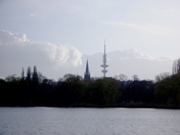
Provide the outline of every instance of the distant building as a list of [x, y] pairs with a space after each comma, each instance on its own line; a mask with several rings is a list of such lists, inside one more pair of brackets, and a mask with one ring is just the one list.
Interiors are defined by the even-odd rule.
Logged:
[[106, 48], [105, 41], [104, 42], [104, 51], [103, 60], [103, 64], [100, 66], [103, 67], [102, 74], [103, 72], [104, 79], [106, 77], [106, 73], [109, 71], [105, 69], [108, 67], [107, 62]]
[[84, 74], [84, 79], [86, 82], [90, 81], [90, 74], [89, 69], [88, 60], [87, 60], [85, 73]]

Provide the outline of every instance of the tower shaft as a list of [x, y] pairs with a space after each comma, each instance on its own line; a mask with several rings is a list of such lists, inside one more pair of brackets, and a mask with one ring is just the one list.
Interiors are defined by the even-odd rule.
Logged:
[[102, 74], [103, 72], [104, 79], [106, 77], [106, 73], [109, 71], [105, 69], [108, 67], [107, 62], [106, 48], [106, 45], [104, 40], [104, 51], [103, 60], [103, 64], [100, 66], [103, 67]]

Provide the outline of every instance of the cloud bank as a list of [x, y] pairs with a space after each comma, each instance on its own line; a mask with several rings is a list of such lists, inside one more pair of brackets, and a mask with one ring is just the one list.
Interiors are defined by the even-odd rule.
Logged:
[[[115, 75], [124, 74], [128, 76], [128, 79], [132, 79], [133, 74], [134, 75], [138, 75], [140, 79], [150, 79], [154, 80], [156, 75], [158, 75], [161, 73], [167, 72], [171, 72], [173, 60], [172, 58], [166, 57], [155, 58], [151, 56], [143, 54], [143, 53], [135, 49], [131, 49], [127, 50], [122, 50], [124, 51], [119, 50], [107, 53], [107, 60], [108, 58], [107, 64], [110, 66], [106, 69], [108, 70], [107, 76], [109, 76], [114, 77]], [[103, 74], [101, 72], [102, 68], [100, 66], [102, 63], [102, 57], [103, 53], [98, 53], [93, 55], [84, 57], [83, 59], [83, 63], [85, 63], [86, 59], [84, 58], [88, 58], [89, 60], [90, 71], [92, 76], [103, 76]]]
[[[69, 45], [61, 45], [53, 44], [49, 42], [34, 42], [27, 38], [26, 34], [19, 34], [1, 30], [0, 33], [0, 77], [6, 78], [9, 75], [15, 74], [20, 75], [23, 67], [24, 67], [25, 71], [29, 65], [31, 68], [35, 65], [40, 72], [47, 77], [57, 80], [65, 74], [69, 73], [76, 74], [83, 76], [85, 69], [86, 61], [88, 58], [90, 72], [92, 77], [102, 77], [101, 68], [103, 52], [92, 55], [86, 56], [88, 55], [82, 55], [80, 51], [74, 47]], [[167, 57], [155, 58], [151, 56], [143, 54], [143, 53], [135, 49], [131, 49], [127, 50], [118, 50], [111, 52], [107, 53], [108, 62], [106, 63], [109, 65], [108, 70], [107, 76], [112, 77], [116, 75], [123, 74], [127, 75], [131, 80], [133, 75], [138, 75], [140, 79], [154, 79], [156, 75], [165, 72], [171, 72], [172, 65], [173, 59]]]
[[75, 68], [81, 65], [82, 65], [82, 56], [79, 50], [72, 46], [68, 45], [58, 45], [50, 43], [36, 42], [34, 42], [28, 39], [25, 34], [19, 34], [1, 30], [0, 33], [0, 63], [1, 67], [0, 72], [1, 76], [6, 76], [12, 74], [21, 72], [22, 67], [26, 68], [29, 66], [33, 67], [35, 65], [41, 70], [39, 71], [45, 72], [48, 77], [52, 77], [57, 79], [59, 77], [63, 74], [64, 70], [71, 72]]

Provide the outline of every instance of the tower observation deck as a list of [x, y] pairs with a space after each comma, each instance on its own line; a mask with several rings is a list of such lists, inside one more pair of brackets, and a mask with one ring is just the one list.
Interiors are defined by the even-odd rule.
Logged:
[[103, 60], [103, 64], [100, 66], [103, 67], [102, 74], [103, 72], [104, 79], [106, 77], [106, 73], [109, 71], [105, 69], [108, 67], [107, 62], [106, 48], [106, 45], [104, 40], [104, 51]]

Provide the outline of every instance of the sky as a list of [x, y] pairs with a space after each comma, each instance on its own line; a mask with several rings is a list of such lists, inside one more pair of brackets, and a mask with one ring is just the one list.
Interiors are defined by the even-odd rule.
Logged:
[[104, 40], [106, 40], [107, 53], [109, 68], [108, 76], [113, 76], [119, 74], [125, 74], [129, 76], [130, 79], [133, 74], [139, 75], [141, 79], [154, 79], [154, 76], [162, 72], [171, 72], [173, 60], [179, 58], [180, 42], [180, 1], [178, 0], [103, 0], [30, 0], [0, 0], [0, 16], [1, 20], [0, 25], [0, 77], [4, 77], [11, 74], [20, 74], [23, 66], [25, 68], [36, 65], [39, 70], [48, 77], [56, 79], [64, 74], [69, 73], [78, 74], [83, 76], [85, 67], [86, 60], [89, 59], [90, 72], [92, 76], [102, 76], [100, 64], [102, 63]]

